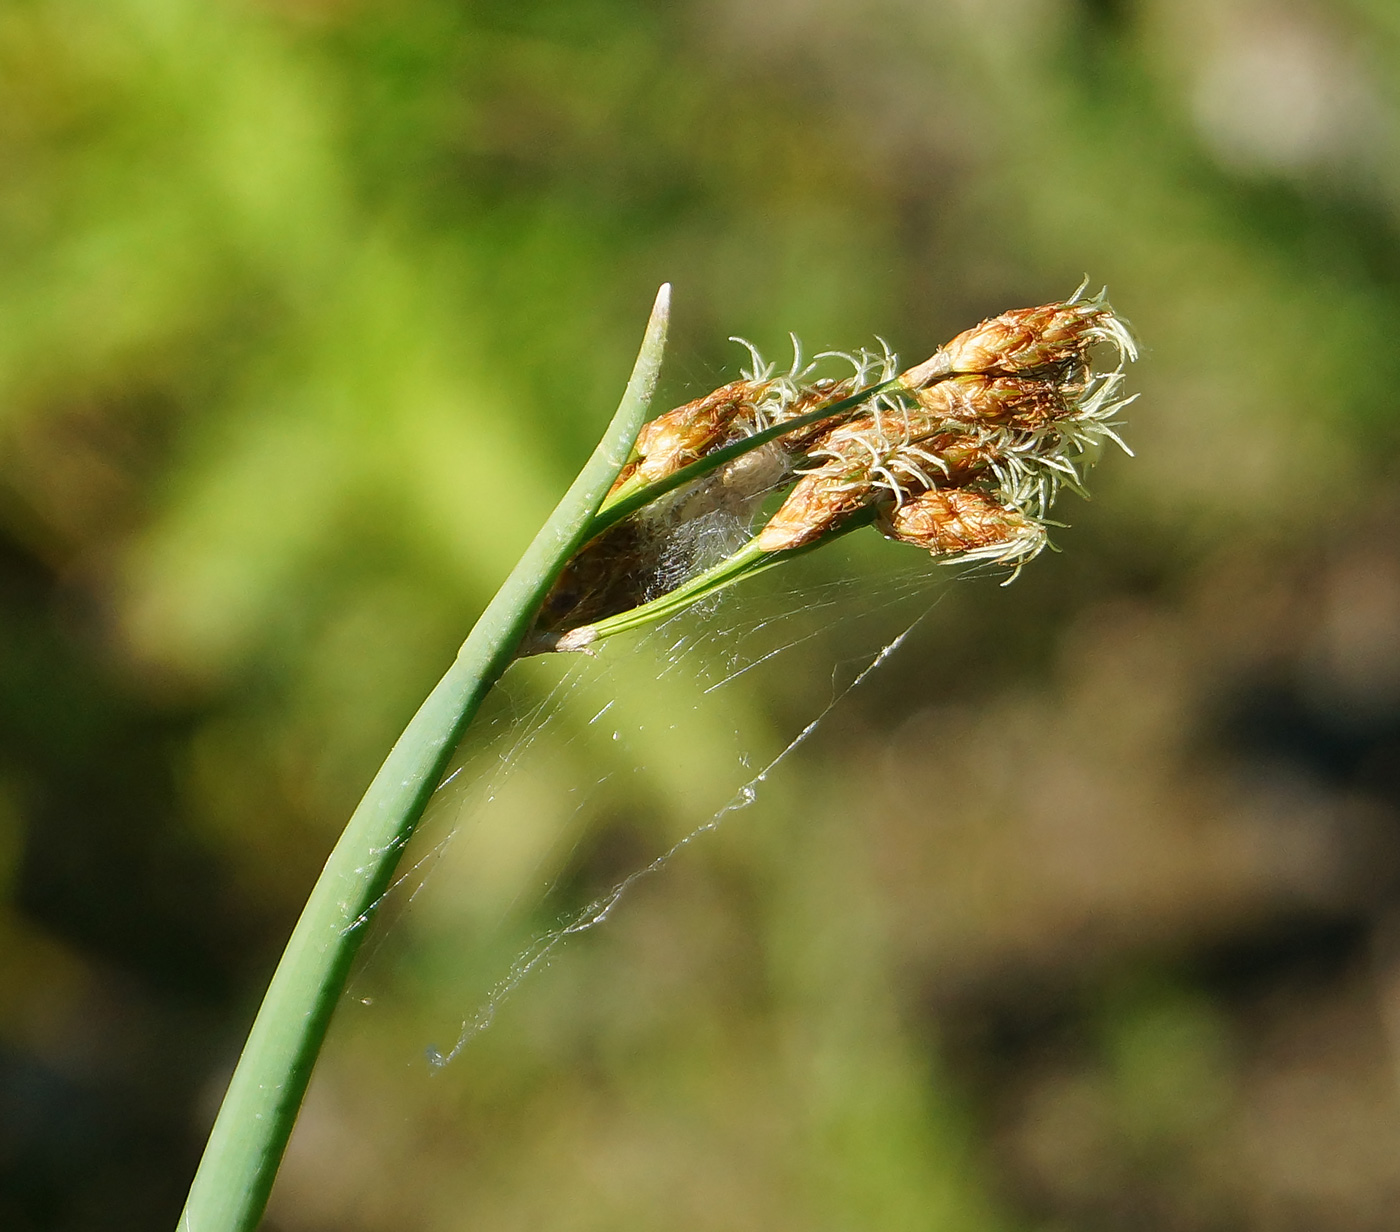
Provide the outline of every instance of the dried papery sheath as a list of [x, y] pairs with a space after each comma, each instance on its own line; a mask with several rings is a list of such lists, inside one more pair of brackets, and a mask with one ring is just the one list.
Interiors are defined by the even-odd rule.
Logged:
[[547, 596], [535, 622], [536, 634], [548, 634], [562, 628], [587, 624], [639, 605], [654, 596], [648, 594], [654, 562], [650, 559], [641, 527], [630, 520], [613, 527], [596, 537], [565, 566]]
[[[1123, 447], [1116, 417], [1132, 399], [1122, 395], [1125, 363], [1137, 357], [1133, 336], [1102, 294], [1085, 298], [1082, 287], [1066, 301], [1002, 313], [960, 334], [926, 361], [902, 373], [890, 347], [820, 355], [806, 364], [795, 338], [791, 368], [782, 374], [746, 342], [753, 362], [741, 379], [658, 417], [645, 428], [596, 520], [600, 532], [569, 564], [541, 612], [528, 649], [581, 649], [611, 634], [661, 620], [755, 572], [871, 521], [889, 538], [920, 547], [945, 562], [1009, 565], [1012, 578], [1047, 545], [1046, 517], [1063, 486], [1083, 493], [1083, 475], [1107, 441]], [[850, 375], [817, 375], [821, 362], [850, 365]], [[775, 510], [756, 531], [752, 523], [763, 506]]]

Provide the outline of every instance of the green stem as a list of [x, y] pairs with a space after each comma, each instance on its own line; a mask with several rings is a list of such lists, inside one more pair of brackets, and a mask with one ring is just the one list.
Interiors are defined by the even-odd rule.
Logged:
[[375, 908], [464, 731], [488, 691], [507, 668], [557, 572], [590, 535], [597, 510], [629, 454], [648, 408], [664, 350], [669, 308], [669, 285], [659, 291], [630, 382], [614, 417], [594, 453], [470, 633], [456, 659], [395, 744], [343, 832], [311, 894], [278, 965], [223, 1100], [180, 1220], [180, 1232], [247, 1232], [259, 1222], [336, 1003]]

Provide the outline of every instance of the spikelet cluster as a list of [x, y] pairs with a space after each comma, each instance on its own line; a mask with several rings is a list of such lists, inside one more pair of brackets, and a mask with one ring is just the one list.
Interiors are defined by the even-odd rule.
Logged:
[[[781, 373], [745, 341], [752, 362], [739, 379], [646, 424], [613, 490], [614, 495], [656, 484], [725, 447], [794, 420], [804, 422], [647, 505], [588, 544], [566, 569], [536, 624], [540, 630], [573, 628], [634, 607], [667, 592], [702, 565], [707, 526], [731, 527], [721, 555], [747, 541], [767, 556], [817, 544], [859, 516], [892, 538], [924, 548], [943, 562], [989, 562], [1010, 567], [1012, 576], [1047, 545], [1046, 517], [1062, 487], [1083, 492], [1083, 472], [1107, 440], [1127, 449], [1117, 433], [1125, 365], [1136, 357], [1135, 340], [1102, 294], [1086, 297], [1083, 286], [1065, 301], [1003, 313], [961, 333], [920, 364], [903, 371], [887, 345], [854, 353], [824, 353], [805, 363], [795, 337], [793, 364]], [[787, 490], [783, 500], [755, 537], [748, 528], [766, 497]], [[816, 378], [818, 365], [834, 358], [850, 365], [850, 376]]]
[[[963, 332], [927, 360], [900, 375], [894, 387], [866, 411], [823, 433], [807, 450], [811, 463], [757, 539], [766, 552], [792, 550], [821, 538], [857, 510], [874, 505], [882, 531], [952, 561], [984, 560], [1019, 567], [1036, 555], [1047, 543], [1044, 519], [1062, 486], [1082, 490], [1082, 469], [1105, 439], [1123, 445], [1115, 430], [1117, 413], [1131, 400], [1120, 395], [1126, 362], [1136, 357], [1134, 339], [1101, 295], [1087, 299], [1078, 294], [1066, 302], [1008, 312]], [[1115, 359], [1108, 369], [1093, 368], [1089, 357], [1103, 343]]]

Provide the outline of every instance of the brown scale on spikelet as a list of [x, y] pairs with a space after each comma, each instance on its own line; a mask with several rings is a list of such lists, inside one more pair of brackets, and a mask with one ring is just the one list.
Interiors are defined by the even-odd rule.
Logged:
[[949, 421], [1033, 429], [1064, 416], [1070, 411], [1065, 389], [1055, 382], [1018, 377], [994, 377], [983, 375], [948, 377], [913, 391], [919, 406], [926, 415], [945, 424]]

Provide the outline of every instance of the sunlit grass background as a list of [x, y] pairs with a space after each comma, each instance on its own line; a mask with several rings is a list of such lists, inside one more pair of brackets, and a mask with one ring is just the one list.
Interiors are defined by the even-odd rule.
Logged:
[[[959, 0], [591, 2], [12, 0], [0, 10], [0, 1219], [7, 1230], [172, 1227], [219, 1094], [278, 951], [326, 853], [380, 758], [583, 458], [617, 400], [657, 283], [677, 285], [664, 405], [703, 393], [736, 370], [735, 332], [780, 355], [793, 329], [812, 350], [887, 338], [911, 361], [982, 315], [1064, 296], [1089, 272], [1144, 340], [1129, 435], [1139, 457], [1106, 459], [1090, 505], [1067, 499], [1059, 546], [1013, 586], [931, 580], [932, 614], [733, 825], [697, 846], [524, 986], [450, 1068], [430, 1076], [423, 1059], [507, 967], [515, 941], [557, 918], [525, 892], [541, 869], [579, 902], [712, 811], [701, 785], [738, 784], [733, 750], [759, 752], [826, 704], [842, 625], [797, 653], [779, 689], [736, 681], [704, 712], [711, 729], [578, 813], [559, 801], [610, 756], [586, 744], [587, 690], [570, 695], [495, 811], [528, 851], [444, 857], [421, 911], [401, 913], [336, 1031], [272, 1202], [275, 1229], [1391, 1229], [1400, 1205], [1400, 419], [1400, 8], [1383, 0]], [[686, 702], [620, 645], [614, 683], [644, 725]], [[895, 558], [873, 541], [846, 562], [877, 577]], [[548, 689], [528, 674], [511, 687], [523, 713]]]

